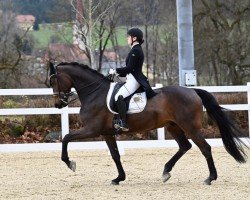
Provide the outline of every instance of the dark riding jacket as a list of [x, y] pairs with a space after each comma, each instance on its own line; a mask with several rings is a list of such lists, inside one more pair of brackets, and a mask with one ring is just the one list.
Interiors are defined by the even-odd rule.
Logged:
[[144, 54], [142, 48], [140, 44], [135, 44], [137, 45], [133, 46], [126, 59], [126, 67], [121, 68], [117, 68], [116, 71], [119, 75], [119, 76], [124, 77], [128, 74], [131, 73], [140, 85], [144, 88], [146, 92], [147, 98], [150, 98], [156, 95], [156, 94], [152, 89], [146, 76], [143, 74], [142, 69], [143, 64], [144, 60]]

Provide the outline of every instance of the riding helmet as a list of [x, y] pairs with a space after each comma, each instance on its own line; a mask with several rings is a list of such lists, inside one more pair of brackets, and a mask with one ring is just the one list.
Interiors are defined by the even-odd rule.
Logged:
[[132, 37], [136, 37], [138, 41], [140, 44], [143, 43], [144, 39], [143, 41], [143, 33], [139, 28], [134, 27], [130, 29], [129, 29], [127, 33], [127, 35], [131, 36]]

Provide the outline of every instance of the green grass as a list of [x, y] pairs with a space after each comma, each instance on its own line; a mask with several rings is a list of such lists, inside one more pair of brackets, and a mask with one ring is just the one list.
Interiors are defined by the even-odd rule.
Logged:
[[34, 37], [35, 41], [35, 48], [43, 48], [47, 47], [50, 42], [52, 37], [56, 37], [58, 41], [58, 43], [72, 43], [73, 41], [72, 24], [70, 23], [65, 23], [63, 27], [59, 28], [58, 27], [56, 24], [40, 24], [39, 26], [39, 30], [37, 31], [32, 31], [30, 32], [33, 37]]
[[[40, 24], [39, 26], [39, 30], [37, 31], [31, 31], [30, 34], [34, 37], [35, 41], [35, 48], [46, 48], [51, 41], [51, 38], [57, 38], [59, 44], [60, 43], [71, 43], [73, 42], [72, 23], [64, 23], [63, 27], [59, 29], [57, 24]], [[119, 45], [123, 46], [127, 45], [126, 32], [126, 27], [121, 26], [117, 28], [116, 33]], [[112, 48], [112, 44], [110, 40], [107, 45], [107, 48]], [[98, 43], [97, 42], [96, 47], [98, 47]], [[94, 39], [95, 42], [98, 39]]]
[[[126, 36], [127, 31], [126, 27], [122, 26], [121, 26], [116, 29], [116, 33], [118, 45], [122, 46], [126, 46], [127, 44], [127, 34]], [[110, 40], [107, 45], [107, 48], [111, 48], [112, 46], [112, 44]]]
[[[73, 41], [73, 29], [72, 31], [73, 24], [71, 23], [63, 23], [63, 24], [62, 28], [58, 27], [58, 24], [40, 24], [39, 27], [40, 29], [37, 31], [32, 31], [30, 32], [33, 37], [34, 37], [35, 41], [35, 48], [46, 48], [53, 38], [56, 40], [56, 43], [72, 43]], [[122, 46], [126, 46], [127, 44], [127, 34], [126, 36], [127, 31], [127, 27], [123, 26], [120, 26], [116, 28], [116, 34], [118, 42], [118, 45]], [[107, 49], [112, 48], [112, 42], [108, 40], [107, 48], [106, 46]], [[94, 33], [93, 35], [94, 41], [98, 41], [97, 37]], [[166, 35], [161, 35], [161, 40], [164, 40], [164, 37], [166, 37]], [[98, 42], [96, 42], [96, 48], [98, 48]], [[140, 27], [141, 28], [144, 32], [144, 27]], [[149, 26], [149, 31], [152, 27]], [[160, 27], [160, 31], [162, 28], [164, 27]], [[95, 33], [95, 31], [92, 32]]]
[[[116, 28], [116, 34], [118, 45], [122, 46], [126, 46], [127, 45], [127, 41], [126, 32], [127, 32], [126, 27], [122, 26]], [[95, 48], [98, 48], [99, 46], [98, 37], [95, 31], [92, 31], [96, 34], [93, 34], [94, 40], [93, 40], [95, 43]], [[112, 44], [111, 40], [109, 40], [106, 47], [108, 49], [113, 47]], [[104, 37], [104, 41], [106, 36], [107, 38], [107, 32], [105, 32]]]
[[[116, 28], [116, 34], [119, 46], [127, 46], [127, 27], [123, 26], [120, 26]], [[164, 43], [167, 41], [165, 40], [170, 40], [171, 38], [169, 37], [173, 37], [172, 38], [176, 36], [177, 38], [177, 33], [176, 31], [176, 35], [172, 35], [165, 30], [164, 32], [164, 28], [165, 29], [169, 30], [166, 27], [162, 26], [160, 26], [159, 29], [159, 33], [160, 41]], [[144, 36], [145, 38], [145, 33], [144, 26], [139, 26], [139, 28], [144, 32]], [[107, 47], [108, 48], [112, 48], [112, 44], [111, 41], [109, 41]], [[148, 27], [149, 35], [151, 30], [152, 32], [153, 27], [151, 26]], [[169, 29], [177, 29], [173, 26], [169, 25]]]

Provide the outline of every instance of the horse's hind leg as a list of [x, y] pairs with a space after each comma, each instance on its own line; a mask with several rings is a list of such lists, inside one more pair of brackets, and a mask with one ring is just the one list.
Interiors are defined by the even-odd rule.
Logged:
[[188, 135], [199, 148], [206, 159], [208, 165], [209, 171], [210, 172], [209, 176], [204, 182], [205, 184], [210, 185], [212, 181], [217, 179], [217, 172], [214, 163], [211, 150], [211, 146], [209, 145], [201, 134], [200, 131], [194, 130], [195, 131], [188, 132]]
[[179, 146], [179, 150], [178, 151], [165, 165], [163, 173], [163, 182], [166, 182], [170, 177], [170, 172], [175, 164], [192, 146], [190, 142], [187, 139], [183, 131], [175, 124], [172, 124], [167, 127], [168, 132], [173, 136], [173, 137], [177, 142]]

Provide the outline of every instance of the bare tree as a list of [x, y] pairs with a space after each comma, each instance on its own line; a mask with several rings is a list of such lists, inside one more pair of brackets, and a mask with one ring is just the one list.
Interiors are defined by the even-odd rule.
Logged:
[[146, 74], [147, 78], [149, 74], [149, 47], [148, 34], [151, 15], [152, 12], [149, 11], [152, 9], [150, 9], [152, 5], [151, 6], [152, 2], [145, 0], [144, 1], [144, 13], [143, 11], [144, 15], [143, 16], [144, 20], [145, 36], [145, 46], [146, 44], [145, 50], [146, 70]]
[[201, 71], [213, 74], [215, 85], [228, 84], [239, 85], [243, 84], [250, 75], [250, 40], [249, 36], [250, 28], [249, 20], [250, 10], [250, 2], [242, 0], [236, 1], [230, 0], [226, 2], [221, 0], [210, 1], [206, 0], [197, 0], [194, 9], [195, 13], [194, 17], [196, 53], [196, 66], [204, 66], [200, 69]]
[[161, 82], [166, 85], [173, 85], [178, 84], [178, 64], [177, 41], [176, 18], [176, 8], [175, 2], [169, 1], [155, 0], [157, 1], [151, 2], [150, 8], [150, 15], [149, 22], [150, 26], [148, 33], [148, 40], [147, 38], [149, 44], [148, 48], [149, 54], [148, 63], [152, 66], [153, 76], [153, 83]]
[[178, 83], [178, 53], [177, 40], [176, 25], [174, 24], [169, 24], [164, 26], [159, 34], [163, 35], [162, 41], [158, 52], [159, 56], [158, 61], [158, 66], [157, 70], [158, 74], [158, 81], [165, 84], [166, 85], [177, 85]]
[[0, 12], [0, 70], [1, 76], [0, 81], [2, 87], [7, 87], [12, 84], [13, 85], [16, 81], [16, 84], [20, 84], [19, 76], [21, 71], [22, 67], [27, 60], [23, 53], [24, 49], [24, 45], [27, 40], [27, 34], [28, 30], [24, 31], [18, 27], [18, 24], [16, 23], [15, 14], [10, 11]]
[[[116, 0], [116, 2], [112, 1], [113, 5], [110, 5], [108, 4], [109, 0], [106, 2], [108, 3], [102, 2], [107, 6], [111, 6], [110, 10], [108, 13], [108, 15], [101, 19], [100, 20], [99, 26], [97, 27], [96, 31], [99, 42], [99, 61], [97, 70], [100, 71], [102, 66], [103, 55], [108, 43], [111, 39], [111, 36], [114, 35], [117, 23], [120, 16], [119, 14], [119, 10], [121, 3], [121, 1], [120, 0]], [[100, 11], [98, 12], [101, 13], [104, 8], [102, 6]]]
[[[102, 0], [98, 1], [90, 0], [81, 2], [84, 6], [81, 14], [75, 5], [76, 2], [73, 0], [72, 3], [73, 10], [82, 17], [83, 24], [78, 28], [78, 35], [80, 35], [80, 38], [85, 49], [87, 55], [90, 61], [91, 67], [100, 71], [101, 67], [102, 60], [103, 54], [107, 46], [109, 40], [114, 31], [117, 21], [117, 11], [119, 7], [120, 0]], [[95, 60], [95, 53], [97, 48], [99, 51], [99, 61], [98, 66]]]
[[151, 53], [152, 62], [153, 78], [153, 84], [156, 84], [156, 71], [157, 73], [156, 66], [158, 61], [159, 53], [158, 46], [159, 48], [160, 41], [159, 37], [160, 37], [159, 33], [160, 25], [160, 1], [158, 0], [156, 0], [151, 7], [152, 13], [152, 18], [151, 16], [152, 24], [152, 28], [148, 37], [149, 42], [151, 43], [149, 52]]

